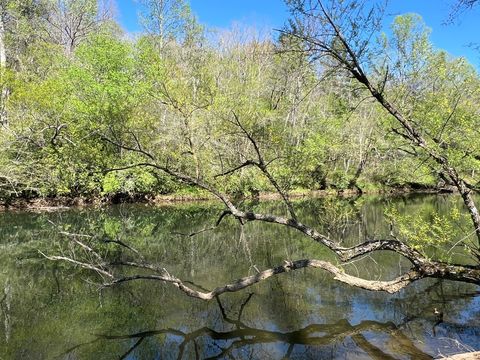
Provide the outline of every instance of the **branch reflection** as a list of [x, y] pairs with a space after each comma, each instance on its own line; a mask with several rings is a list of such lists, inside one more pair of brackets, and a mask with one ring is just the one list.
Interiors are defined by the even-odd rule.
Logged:
[[[311, 324], [303, 328], [288, 332], [275, 331], [252, 327], [242, 321], [242, 314], [254, 294], [249, 294], [238, 310], [236, 318], [228, 315], [220, 299], [216, 298], [219, 309], [222, 316], [223, 327], [231, 328], [225, 331], [216, 330], [209, 327], [203, 327], [191, 332], [187, 332], [169, 328], [117, 335], [104, 334], [96, 335], [95, 339], [87, 343], [80, 344], [66, 351], [63, 355], [70, 354], [84, 346], [103, 341], [130, 341], [131, 345], [123, 353], [119, 354], [118, 359], [125, 359], [136, 351], [141, 351], [141, 346], [148, 338], [164, 336], [169, 336], [181, 339], [178, 344], [176, 358], [181, 359], [199, 358], [206, 359], [243, 358], [238, 351], [242, 349], [248, 349], [248, 357], [255, 357], [255, 347], [262, 344], [279, 343], [287, 347], [282, 359], [288, 359], [293, 354], [295, 346], [318, 347], [337, 344], [349, 338], [357, 348], [367, 354], [373, 359], [397, 359], [407, 357], [421, 360], [434, 358], [418, 348], [402, 331], [398, 326], [391, 322], [384, 323], [376, 321], [366, 320], [354, 325], [344, 319], [328, 324]], [[389, 353], [374, 345], [371, 340], [373, 334], [387, 340]], [[200, 344], [209, 344], [207, 348], [201, 348]]]

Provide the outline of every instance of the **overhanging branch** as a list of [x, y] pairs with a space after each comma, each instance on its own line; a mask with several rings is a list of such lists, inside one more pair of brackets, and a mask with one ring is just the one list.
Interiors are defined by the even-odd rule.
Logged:
[[169, 274], [158, 275], [154, 274], [125, 276], [104, 284], [105, 287], [109, 287], [123, 283], [138, 280], [153, 280], [170, 283], [189, 296], [203, 300], [210, 300], [224, 293], [231, 292], [237, 292], [276, 275], [287, 272], [310, 267], [323, 269], [333, 275], [335, 280], [349, 285], [367, 290], [376, 291], [384, 291], [390, 293], [395, 293], [411, 283], [423, 277], [421, 273], [413, 269], [406, 273], [390, 281], [380, 281], [368, 280], [346, 274], [342, 269], [335, 266], [328, 262], [314, 259], [303, 259], [294, 261], [285, 261], [284, 264], [260, 272], [254, 275], [241, 278], [229, 284], [218, 287], [211, 291], [207, 292], [198, 291], [189, 287], [180, 279]]

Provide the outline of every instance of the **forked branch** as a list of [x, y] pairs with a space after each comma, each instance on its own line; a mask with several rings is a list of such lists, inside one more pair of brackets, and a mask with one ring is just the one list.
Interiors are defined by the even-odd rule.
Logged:
[[258, 160], [247, 160], [241, 164], [231, 169], [216, 175], [215, 178], [232, 174], [241, 169], [248, 166], [254, 166], [258, 168], [264, 175], [275, 189], [280, 196], [287, 207], [288, 211], [290, 215], [293, 219], [297, 219], [293, 205], [290, 200], [287, 192], [282, 189], [278, 183], [275, 178], [268, 169], [268, 165], [272, 162], [265, 162], [264, 158], [261, 151], [255, 138], [244, 126], [235, 112], [232, 112], [235, 120], [233, 123], [240, 128], [243, 133], [247, 138], [252, 145]]

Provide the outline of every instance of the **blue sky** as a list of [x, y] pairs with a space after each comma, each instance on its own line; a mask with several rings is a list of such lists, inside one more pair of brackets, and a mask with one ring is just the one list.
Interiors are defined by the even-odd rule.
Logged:
[[[456, 23], [448, 25], [443, 24], [448, 16], [453, 0], [390, 0], [388, 11], [390, 18], [387, 23], [391, 22], [394, 15], [412, 12], [420, 14], [426, 23], [432, 30], [431, 40], [437, 48], [444, 49], [456, 56], [464, 56], [479, 69], [480, 65], [480, 52], [467, 46], [471, 43], [480, 43], [480, 7], [461, 15]], [[190, 0], [191, 7], [200, 22], [208, 27], [219, 28], [229, 28], [233, 22], [238, 22], [248, 25], [253, 25], [261, 29], [271, 28], [269, 29], [281, 28], [288, 17], [288, 11], [283, 0]], [[141, 27], [138, 23], [138, 0], [117, 0], [118, 17], [121, 24], [127, 32], [136, 32], [141, 31]]]

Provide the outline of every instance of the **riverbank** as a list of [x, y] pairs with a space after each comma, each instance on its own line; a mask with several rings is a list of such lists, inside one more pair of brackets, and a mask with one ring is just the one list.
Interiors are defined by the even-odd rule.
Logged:
[[[33, 198], [17, 198], [6, 201], [0, 201], [0, 211], [18, 210], [27, 211], [55, 211], [65, 209], [80, 207], [94, 207], [105, 206], [123, 203], [137, 203], [157, 205], [163, 206], [181, 203], [214, 201], [217, 199], [212, 194], [202, 191], [197, 192], [169, 194], [165, 195], [151, 195], [133, 196], [121, 195], [114, 197], [55, 197]], [[291, 199], [315, 198], [335, 196], [340, 197], [351, 197], [365, 195], [394, 195], [418, 193], [419, 194], [430, 194], [446, 192], [452, 192], [444, 189], [432, 188], [416, 189], [409, 187], [373, 189], [360, 192], [354, 189], [341, 191], [333, 189], [323, 190], [310, 190], [304, 189], [294, 190], [288, 194]], [[242, 198], [254, 200], [266, 201], [271, 200], [281, 200], [280, 194], [273, 192], [261, 192], [253, 196], [242, 196]]]

